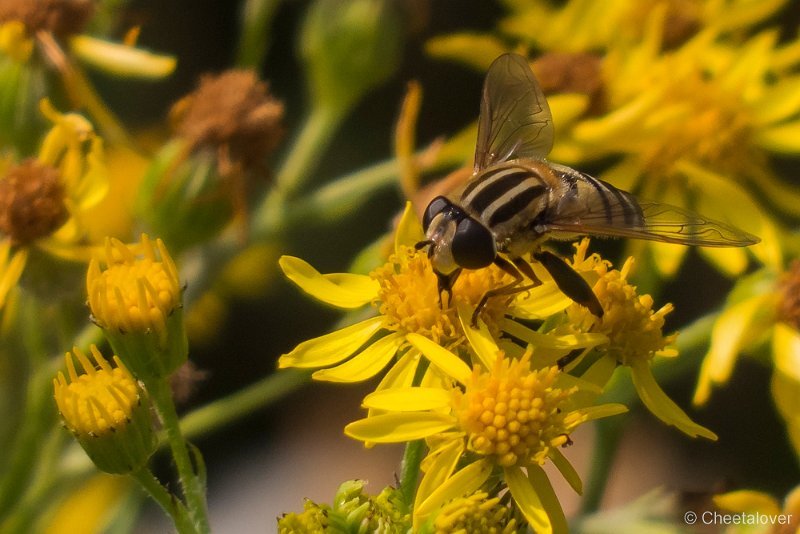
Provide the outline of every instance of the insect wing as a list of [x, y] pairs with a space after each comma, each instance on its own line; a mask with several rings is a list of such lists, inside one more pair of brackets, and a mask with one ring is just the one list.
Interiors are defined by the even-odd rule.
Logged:
[[559, 214], [546, 226], [549, 231], [575, 234], [642, 239], [694, 246], [717, 247], [741, 247], [756, 244], [761, 240], [753, 235], [724, 222], [714, 220], [675, 206], [653, 202], [637, 202], [633, 200], [641, 210], [635, 221], [631, 221], [630, 212], [630, 203], [633, 198], [630, 194], [617, 190], [618, 196], [604, 198], [604, 202], [587, 206], [581, 213]]
[[549, 153], [553, 143], [554, 131], [550, 110], [544, 95], [526, 60], [521, 56], [514, 54], [504, 54], [493, 62], [487, 73], [483, 88], [476, 149], [474, 171], [476, 172], [496, 163], [518, 158], [541, 159]]

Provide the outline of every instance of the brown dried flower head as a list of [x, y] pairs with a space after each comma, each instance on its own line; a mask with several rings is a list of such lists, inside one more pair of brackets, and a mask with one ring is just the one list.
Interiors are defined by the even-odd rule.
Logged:
[[0, 232], [8, 236], [14, 245], [23, 245], [51, 234], [65, 223], [69, 215], [64, 198], [64, 188], [60, 180], [60, 175], [57, 169], [40, 163], [34, 159], [30, 159], [12, 167], [0, 181]]
[[268, 155], [276, 149], [284, 134], [282, 125], [283, 105], [269, 94], [267, 83], [260, 81], [252, 70], [230, 70], [221, 74], [203, 76], [197, 89], [176, 103], [171, 110], [170, 115], [177, 135], [188, 141], [192, 149], [210, 148], [218, 151], [220, 172], [223, 176], [228, 175], [238, 167], [247, 170], [262, 166]]
[[532, 67], [545, 94], [570, 93], [578, 93], [588, 95], [591, 102], [589, 107], [590, 113], [600, 112], [604, 104], [603, 86], [601, 58], [596, 54], [581, 52], [550, 52], [542, 55], [532, 63]]
[[94, 8], [94, 0], [1, 0], [0, 5], [0, 23], [16, 20], [22, 21], [31, 37], [40, 31], [50, 32], [60, 39], [82, 32], [93, 14]]
[[782, 321], [790, 325], [800, 332], [800, 260], [794, 260], [787, 271], [783, 274], [778, 283], [778, 291], [780, 295], [780, 301], [778, 307], [778, 318]]

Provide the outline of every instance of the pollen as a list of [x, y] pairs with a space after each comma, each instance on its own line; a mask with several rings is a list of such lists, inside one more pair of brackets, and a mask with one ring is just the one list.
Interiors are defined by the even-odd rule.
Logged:
[[[448, 295], [438, 295], [438, 282], [427, 254], [412, 247], [402, 246], [388, 259], [387, 263], [372, 272], [370, 276], [380, 284], [375, 305], [387, 320], [387, 328], [406, 333], [417, 333], [443, 345], [456, 345], [466, 340], [456, 310], [458, 304], [463, 302], [474, 308], [479, 303], [486, 291], [506, 284], [510, 278], [494, 266], [484, 269], [463, 271], [452, 288], [452, 302], [448, 302]], [[481, 316], [493, 331], [499, 332], [499, 324], [507, 304], [503, 299], [490, 299]]]
[[651, 358], [655, 354], [662, 351], [675, 340], [676, 335], [663, 336], [665, 317], [673, 308], [670, 303], [653, 312], [653, 298], [649, 295], [638, 295], [636, 287], [627, 282], [627, 277], [633, 265], [633, 257], [626, 261], [621, 270], [610, 269], [608, 262], [598, 261], [595, 265], [595, 270], [601, 277], [592, 288], [605, 311], [602, 319], [595, 317], [585, 308], [576, 304], [569, 307], [567, 312], [570, 323], [584, 331], [590, 330], [607, 335], [609, 339], [608, 351], [614, 355], [621, 364], [629, 364], [633, 358]]
[[23, 245], [49, 235], [65, 223], [69, 214], [65, 204], [64, 191], [57, 169], [39, 163], [32, 158], [12, 167], [0, 181], [0, 231], [8, 236], [14, 245]]
[[460, 423], [469, 436], [469, 447], [478, 454], [494, 457], [497, 464], [506, 467], [530, 463], [543, 464], [550, 450], [566, 443], [568, 433], [581, 422], [564, 409], [565, 402], [576, 390], [559, 388], [554, 385], [560, 370], [555, 366], [539, 370], [530, 370], [530, 350], [519, 361], [498, 357], [492, 372], [486, 372], [476, 367], [464, 393], [457, 393], [456, 405]]
[[800, 331], [800, 260], [795, 260], [791, 265], [788, 271], [783, 274], [778, 283], [778, 292], [780, 296], [780, 300], [777, 313], [779, 319]]
[[87, 276], [87, 286], [89, 294], [89, 304], [95, 321], [101, 326], [122, 332], [165, 331], [167, 317], [179, 306], [181, 290], [176, 267], [161, 240], [157, 240], [155, 245], [144, 235], [141, 244], [143, 256], [134, 255], [133, 249], [114, 239], [106, 240], [107, 269], [101, 270], [98, 262], [94, 259], [90, 264]]
[[[68, 352], [65, 358], [69, 379], [60, 371], [54, 382], [55, 399], [66, 424], [75, 434], [87, 436], [102, 436], [120, 429], [130, 422], [134, 409], [141, 403], [136, 381], [116, 355], [113, 359], [115, 367], [105, 360], [96, 347], [92, 346], [91, 351], [96, 366], [79, 349], [74, 349], [74, 355]], [[84, 370], [84, 374], [78, 375], [75, 367], [74, 358], [78, 360]]]

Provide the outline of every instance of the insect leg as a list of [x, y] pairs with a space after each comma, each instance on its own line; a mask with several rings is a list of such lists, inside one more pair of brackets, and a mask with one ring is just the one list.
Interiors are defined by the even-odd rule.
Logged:
[[[493, 263], [515, 279], [511, 282], [501, 287], [489, 290], [483, 295], [472, 315], [471, 324], [472, 327], [477, 327], [477, 321], [478, 317], [490, 299], [498, 296], [511, 295], [527, 290], [542, 284], [528, 264], [518, 258], [511, 262], [497, 255]], [[525, 278], [526, 275], [533, 283], [523, 286], [519, 285]]]
[[452, 303], [452, 287], [461, 272], [460, 268], [447, 275], [435, 271], [438, 283], [438, 291], [440, 308], [443, 309], [446, 307], [442, 299], [442, 294], [443, 292], [447, 294], [447, 307]]
[[588, 308], [591, 313], [598, 317], [603, 317], [603, 310], [599, 301], [589, 285], [582, 277], [563, 260], [549, 251], [541, 250], [533, 254], [533, 257], [549, 272], [559, 289], [567, 296], [574, 301]]

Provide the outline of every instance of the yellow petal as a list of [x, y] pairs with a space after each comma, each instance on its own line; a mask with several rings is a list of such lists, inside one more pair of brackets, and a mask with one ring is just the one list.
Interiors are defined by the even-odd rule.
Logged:
[[783, 323], [776, 323], [774, 327], [773, 340], [772, 342], [775, 368], [782, 373], [800, 383], [800, 334], [793, 328]]
[[16, 284], [21, 276], [27, 261], [28, 253], [28, 248], [23, 248], [14, 253], [10, 260], [7, 259], [10, 254], [10, 242], [7, 240], [0, 243], [0, 310], [4, 307], [7, 296], [10, 291]]
[[733, 512], [759, 512], [765, 515], [772, 516], [777, 516], [781, 511], [781, 507], [777, 500], [768, 494], [762, 492], [750, 490], [737, 490], [718, 495], [712, 497], [714, 504], [721, 509]]
[[573, 301], [559, 290], [555, 282], [546, 282], [541, 285], [531, 289], [523, 293], [513, 301], [513, 308], [512, 315], [521, 319], [536, 320], [545, 318], [560, 312], [567, 308]]
[[346, 359], [364, 345], [382, 326], [382, 317], [375, 317], [316, 338], [311, 339], [301, 343], [289, 353], [282, 355], [279, 359], [278, 364], [279, 368], [293, 367], [306, 368], [322, 367], [334, 364]]
[[462, 303], [458, 305], [458, 315], [462, 326], [470, 345], [474, 350], [485, 369], [492, 369], [497, 359], [498, 355], [500, 349], [495, 342], [486, 325], [480, 318], [478, 321], [478, 328], [472, 328], [471, 323], [472, 311], [466, 303]]
[[771, 302], [774, 296], [770, 294], [758, 295], [728, 307], [720, 315], [712, 328], [710, 348], [702, 363], [697, 386], [693, 400], [694, 404], [704, 404], [708, 399], [712, 385], [723, 383], [727, 381], [731, 373], [736, 357], [745, 343], [752, 340], [754, 336], [762, 333], [772, 319], [767, 317], [758, 320], [757, 315], [763, 315], [766, 310], [775, 309]]
[[174, 56], [156, 54], [124, 44], [115, 43], [84, 35], [76, 35], [70, 39], [70, 50], [85, 63], [102, 71], [120, 77], [129, 77], [147, 79], [158, 79], [166, 77], [174, 71], [176, 64], [176, 60]]
[[773, 85], [768, 87], [757, 103], [757, 111], [752, 116], [756, 125], [761, 126], [776, 123], [793, 116], [800, 110], [800, 77], [796, 75], [780, 79]]
[[562, 454], [560, 450], [553, 448], [547, 455], [559, 471], [575, 492], [580, 495], [582, 494], [582, 482], [578, 473], [566, 457]]
[[379, 443], [392, 443], [405, 442], [425, 438], [450, 429], [456, 424], [456, 420], [451, 416], [434, 412], [402, 412], [378, 415], [359, 420], [349, 424], [345, 427], [344, 431], [347, 436], [361, 441]]
[[519, 467], [513, 467], [504, 469], [505, 481], [518, 508], [522, 513], [536, 534], [552, 534], [554, 531], [550, 518], [530, 480], [522, 471]]
[[481, 72], [485, 72], [493, 61], [500, 55], [509, 51], [508, 47], [497, 38], [484, 34], [461, 32], [429, 39], [425, 47], [427, 53], [435, 58], [455, 60], [470, 66]]
[[492, 463], [486, 458], [472, 463], [461, 469], [451, 476], [431, 493], [415, 510], [414, 523], [421, 523], [434, 511], [450, 500], [473, 493], [479, 489], [489, 477], [492, 471]]
[[415, 520], [424, 501], [451, 476], [465, 447], [463, 439], [453, 439], [436, 448], [432, 448], [429, 453], [422, 462], [422, 468], [425, 473], [421, 481], [415, 497]]
[[754, 139], [757, 144], [766, 149], [773, 152], [792, 155], [800, 153], [800, 121], [793, 121], [766, 128], [762, 128], [757, 131]]
[[315, 380], [344, 383], [359, 382], [371, 378], [380, 372], [396, 354], [400, 347], [404, 342], [404, 338], [400, 335], [395, 333], [383, 337], [368, 346], [354, 357], [344, 363], [334, 367], [316, 371], [312, 376]]
[[451, 392], [438, 388], [416, 387], [405, 387], [388, 389], [374, 392], [366, 396], [363, 401], [363, 406], [367, 408], [398, 412], [414, 411], [435, 410], [449, 407], [452, 403], [452, 396]]
[[691, 437], [700, 436], [714, 441], [718, 439], [715, 433], [692, 421], [686, 413], [665, 394], [653, 377], [649, 362], [641, 359], [636, 359], [630, 364], [634, 386], [641, 400], [651, 413], [667, 424], [674, 426]]
[[431, 363], [462, 384], [466, 383], [472, 373], [468, 365], [457, 356], [451, 352], [443, 348], [434, 342], [423, 336], [415, 333], [411, 333], [406, 336], [407, 340], [425, 356]]
[[544, 349], [556, 351], [561, 351], [558, 353], [565, 353], [580, 348], [592, 348], [608, 342], [608, 338], [604, 334], [596, 333], [583, 333], [559, 335], [551, 333], [544, 334], [535, 331], [521, 324], [514, 321], [508, 320], [503, 323], [503, 331], [531, 345], [536, 349]]
[[401, 245], [413, 247], [418, 243], [425, 239], [422, 227], [411, 202], [406, 202], [405, 208], [395, 233], [395, 251], [398, 251]]
[[360, 307], [368, 303], [376, 297], [379, 289], [379, 284], [368, 276], [348, 273], [336, 273], [323, 275], [302, 259], [290, 256], [282, 256], [279, 261], [280, 266], [286, 276], [308, 294], [319, 300], [338, 307], [350, 309]]

